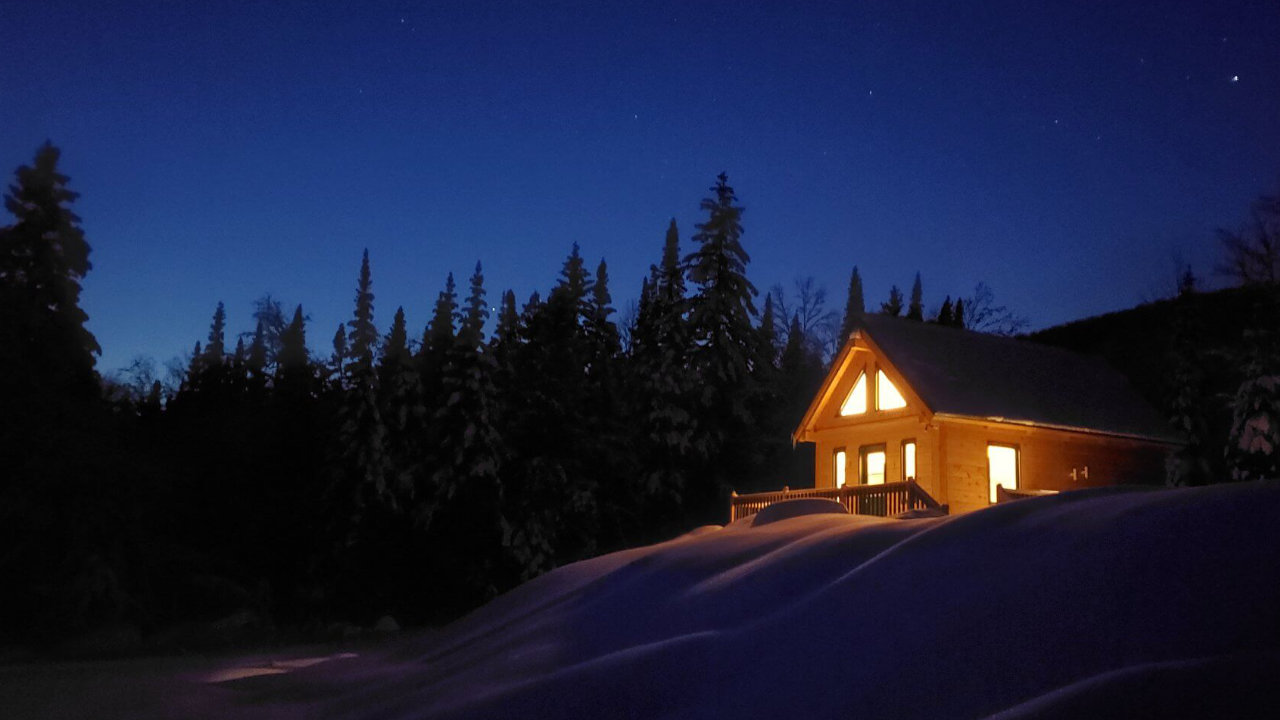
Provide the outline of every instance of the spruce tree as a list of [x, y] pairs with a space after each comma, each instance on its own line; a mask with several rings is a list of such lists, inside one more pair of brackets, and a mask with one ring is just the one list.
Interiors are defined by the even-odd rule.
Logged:
[[[643, 277], [641, 283], [641, 287], [636, 307], [636, 316], [630, 336], [630, 341], [626, 349], [629, 355], [634, 356], [641, 353], [646, 346], [652, 343], [652, 329], [654, 293], [649, 277]], [[656, 266], [650, 265], [651, 274], [656, 273]]]
[[1177, 287], [1177, 293], [1176, 297], [1183, 298], [1197, 293], [1197, 279], [1189, 264], [1185, 266], [1184, 272], [1179, 277]]
[[217, 305], [212, 321], [207, 343], [204, 349], [205, 362], [211, 366], [220, 365], [224, 362], [225, 354], [225, 325], [226, 317], [224, 305], [220, 300]]
[[712, 189], [714, 196], [702, 200], [701, 208], [709, 215], [692, 238], [698, 247], [684, 259], [689, 278], [699, 287], [689, 304], [689, 321], [695, 342], [695, 364], [711, 393], [721, 395], [712, 402], [731, 404], [733, 396], [747, 378], [750, 352], [753, 346], [753, 318], [757, 314], [752, 298], [758, 293], [745, 274], [750, 258], [741, 245], [743, 207], [736, 205], [737, 199], [725, 173], [721, 173]]
[[901, 292], [895, 284], [891, 287], [888, 301], [881, 304], [881, 313], [897, 317], [902, 314], [903, 307], [903, 298]]
[[505, 427], [514, 411], [513, 402], [518, 390], [514, 387], [516, 359], [523, 341], [523, 330], [514, 292], [506, 289], [502, 295], [495, 329], [489, 344], [494, 363], [494, 382], [498, 397], [498, 409], [500, 417], [495, 421], [499, 425]]
[[962, 329], [966, 327], [965, 307], [963, 298], [957, 298], [955, 305], [953, 323], [954, 327]]
[[791, 375], [800, 374], [809, 363], [810, 357], [802, 325], [797, 314], [793, 315], [790, 321], [787, 340], [780, 357], [780, 365], [785, 375]]
[[425, 435], [426, 411], [421, 392], [421, 380], [408, 345], [406, 320], [403, 307], [398, 307], [380, 355], [378, 394], [379, 411], [386, 428], [386, 452], [388, 459], [388, 488], [397, 504], [413, 502], [416, 489], [422, 484], [418, 482], [423, 456], [422, 439]]
[[859, 316], [865, 313], [865, 304], [862, 283], [856, 264], [851, 273], [845, 311], [837, 344], [842, 347], [856, 328]]
[[0, 230], [0, 374], [14, 387], [5, 389], [4, 396], [12, 409], [25, 395], [87, 398], [97, 395], [97, 380], [92, 371], [101, 347], [85, 326], [88, 317], [79, 306], [81, 281], [91, 268], [90, 250], [77, 216], [69, 207], [79, 196], [67, 187], [69, 178], [57, 169], [61, 151], [47, 142], [38, 149], [32, 166], [20, 166], [5, 198], [5, 206], [16, 222]]
[[591, 362], [598, 370], [603, 371], [603, 365], [617, 356], [620, 351], [620, 338], [617, 327], [609, 317], [616, 312], [612, 306], [612, 299], [608, 289], [608, 274], [606, 262], [602, 259], [597, 268], [587, 307], [587, 321], [585, 329], [589, 342], [592, 346], [591, 355]]
[[587, 296], [590, 288], [576, 244], [562, 267], [560, 278], [543, 303], [533, 296], [521, 316], [526, 339], [516, 356], [511, 384], [508, 444], [514, 458], [507, 473], [509, 517], [514, 519], [512, 548], [521, 576], [528, 576], [556, 562], [566, 562], [594, 555], [598, 533], [598, 474], [584, 448], [597, 446], [599, 438], [592, 433], [591, 383], [587, 377], [591, 350], [584, 325], [589, 311]]
[[654, 286], [663, 299], [669, 303], [684, 299], [686, 289], [684, 279], [684, 273], [680, 263], [679, 242], [678, 228], [674, 217], [670, 222], [665, 236], [662, 257]]
[[539, 316], [545, 306], [538, 291], [533, 291], [520, 312], [518, 325], [522, 330], [522, 338], [527, 341], [531, 336], [529, 331], [535, 318]]
[[639, 522], [641, 539], [653, 541], [680, 531], [684, 524], [683, 506], [687, 476], [696, 471], [691, 462], [697, 440], [695, 414], [697, 385], [690, 366], [691, 340], [686, 318], [687, 302], [675, 220], [668, 227], [659, 264], [651, 266], [649, 277], [643, 281], [635, 335], [629, 361], [629, 413], [635, 416], [635, 443], [640, 475], [635, 492], [641, 511]]
[[634, 443], [630, 442], [632, 414], [627, 406], [621, 337], [617, 327], [610, 318], [614, 311], [608, 285], [609, 280], [606, 263], [603, 258], [598, 266], [588, 302], [588, 321], [585, 328], [588, 356], [585, 418], [595, 430], [596, 441], [584, 448], [585, 461], [583, 468], [597, 476], [600, 533], [596, 538], [598, 548], [605, 551], [634, 545], [638, 541], [637, 526], [641, 502], [634, 479], [634, 471], [637, 464]]
[[456, 287], [453, 274], [449, 273], [446, 280], [445, 288], [439, 294], [433, 308], [433, 313], [425, 329], [421, 345], [419, 349], [418, 361], [424, 388], [428, 391], [428, 405], [438, 400], [439, 380], [447, 359], [447, 354], [455, 340], [455, 323], [458, 318], [458, 311]]
[[448, 400], [435, 413], [439, 459], [434, 479], [441, 505], [433, 521], [434, 563], [438, 568], [448, 609], [456, 612], [469, 609], [495, 596], [503, 587], [502, 578], [506, 560], [505, 541], [510, 531], [502, 512], [503, 490], [499, 474], [502, 463], [502, 441], [494, 425], [495, 395], [492, 360], [483, 339], [483, 326], [488, 317], [481, 265], [477, 262], [459, 331], [451, 348], [441, 385]]
[[247, 353], [246, 364], [250, 377], [259, 382], [265, 382], [267, 359], [267, 351], [264, 327], [262, 323], [258, 321]]
[[[1280, 358], [1280, 346], [1267, 330], [1251, 329], [1244, 332], [1247, 354], [1243, 380], [1238, 388], [1232, 405], [1233, 417], [1226, 449], [1226, 457], [1231, 479], [1237, 481], [1280, 479]], [[1275, 316], [1273, 307], [1269, 315]]]
[[548, 299], [549, 304], [559, 301], [565, 304], [566, 310], [572, 309], [573, 322], [580, 326], [588, 319], [587, 298], [591, 288], [584, 262], [581, 257], [578, 244], [574, 242], [570, 255], [563, 265], [560, 279]]
[[712, 189], [714, 194], [700, 203], [707, 216], [693, 237], [697, 248], [684, 259], [690, 280], [697, 285], [697, 292], [690, 298], [688, 320], [692, 337], [691, 364], [701, 388], [700, 428], [704, 459], [697, 475], [697, 487], [686, 487], [686, 504], [691, 522], [703, 522], [721, 518], [730, 482], [739, 482], [751, 473], [755, 436], [747, 408], [751, 392], [750, 364], [757, 340], [752, 318], [757, 314], [752, 300], [757, 291], [744, 274], [750, 258], [741, 245], [743, 211], [723, 172]]
[[437, 504], [440, 490], [436, 485], [438, 469], [445, 461], [439, 451], [440, 437], [444, 430], [435, 419], [447, 404], [448, 399], [443, 379], [456, 338], [455, 324], [459, 316], [455, 281], [452, 273], [448, 273], [443, 291], [438, 293], [431, 317], [424, 331], [416, 362], [419, 375], [419, 383], [426, 426], [422, 437], [420, 461], [423, 471], [415, 480], [413, 514], [415, 526], [423, 530], [429, 525]]
[[412, 359], [408, 348], [407, 331], [404, 310], [402, 306], [397, 308], [390, 331], [385, 338], [385, 343], [380, 354], [383, 368], [393, 368], [396, 362], [402, 362], [407, 358]]
[[184, 383], [184, 387], [189, 390], [194, 390], [198, 388], [206, 365], [206, 356], [203, 350], [202, 344], [198, 340], [195, 344], [189, 361]]
[[768, 293], [766, 297], [758, 330], [759, 339], [756, 365], [773, 367], [777, 361], [777, 335], [774, 317], [775, 313], [772, 293]]
[[280, 336], [280, 350], [277, 358], [276, 389], [285, 396], [287, 402], [311, 396], [315, 390], [314, 383], [315, 376], [306, 345], [305, 322], [302, 306], [298, 304], [290, 322]]
[[503, 293], [498, 316], [497, 325], [491, 343], [496, 348], [507, 348], [518, 341], [520, 323], [519, 314], [513, 290], [508, 290]]
[[906, 316], [907, 319], [919, 321], [924, 321], [923, 313], [922, 288], [920, 275], [917, 271], [913, 284]]
[[477, 261], [473, 274], [469, 281], [469, 293], [466, 304], [466, 310], [462, 317], [458, 340], [464, 346], [469, 347], [478, 352], [480, 348], [484, 343], [483, 328], [489, 316], [489, 307], [485, 298], [486, 294], [483, 285], [484, 278], [481, 263]]
[[1170, 424], [1185, 442], [1166, 458], [1166, 484], [1173, 486], [1196, 486], [1212, 482], [1213, 474], [1210, 447], [1217, 445], [1210, 440], [1208, 419], [1213, 405], [1208, 387], [1209, 372], [1207, 359], [1203, 351], [1203, 333], [1190, 295], [1182, 295], [1175, 300], [1170, 339], [1168, 370], [1164, 375], [1167, 384], [1165, 391]]
[[348, 369], [348, 373], [353, 375], [372, 369], [375, 360], [374, 355], [377, 349], [378, 332], [374, 322], [374, 297], [371, 286], [371, 276], [368, 251], [366, 248], [363, 253], [356, 294], [354, 314], [352, 320], [348, 321], [347, 356], [353, 367]]
[[953, 305], [949, 294], [945, 299], [934, 322], [937, 324], [945, 326], [953, 326], [955, 322]]

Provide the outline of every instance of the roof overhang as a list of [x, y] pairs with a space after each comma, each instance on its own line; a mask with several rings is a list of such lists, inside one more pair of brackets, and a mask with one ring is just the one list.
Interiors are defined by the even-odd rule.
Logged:
[[856, 341], [862, 334], [860, 330], [856, 330], [847, 337], [824, 379], [819, 389], [809, 405], [798, 426], [792, 434], [793, 448], [796, 443], [808, 441], [811, 430], [814, 426], [819, 408], [824, 406], [834, 392], [838, 380], [851, 363], [856, 351]]
[[[819, 419], [818, 415], [821, 408], [826, 406], [835, 392], [840, 380], [861, 354], [869, 354], [878, 358], [889, 366], [893, 366], [892, 362], [864, 329], [858, 329], [849, 335], [796, 429], [792, 434], [793, 448], [796, 443], [811, 441]], [[898, 388], [909, 401], [917, 406], [930, 418], [933, 414], [927, 403], [916, 393], [914, 388], [905, 382]], [[894, 374], [901, 376], [900, 372], [893, 368]]]
[[938, 412], [933, 416], [940, 420], [968, 424], [1000, 424], [1045, 429], [1134, 441], [1138, 441], [1175, 447], [1186, 444], [1170, 438], [1163, 438], [1145, 435], [1102, 430], [1094, 428], [1056, 424], [994, 416], [982, 417]]

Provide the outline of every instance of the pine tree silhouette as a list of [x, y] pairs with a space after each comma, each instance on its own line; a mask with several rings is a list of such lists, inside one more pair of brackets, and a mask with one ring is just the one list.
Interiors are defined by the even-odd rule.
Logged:
[[891, 287], [888, 301], [881, 304], [881, 313], [892, 316], [897, 316], [901, 315], [903, 308], [903, 298], [901, 292], [896, 285]]
[[744, 274], [750, 258], [741, 245], [743, 211], [725, 174], [721, 173], [712, 189], [714, 195], [703, 200], [700, 207], [708, 214], [693, 237], [697, 248], [683, 260], [690, 280], [698, 287], [690, 299], [688, 319], [693, 341], [690, 361], [702, 389], [698, 422], [703, 461], [685, 489], [685, 502], [690, 521], [713, 521], [721, 516], [731, 482], [740, 481], [749, 471], [754, 449], [748, 406], [753, 391], [750, 367], [757, 340], [752, 320], [757, 313], [752, 300], [757, 291]]
[[374, 364], [379, 334], [374, 322], [374, 297], [371, 284], [371, 275], [368, 250], [364, 249], [359, 276], [353, 318], [348, 322], [347, 357], [349, 362], [348, 375], [353, 375], [370, 372]]
[[9, 403], [28, 393], [71, 393], [82, 398], [96, 395], [98, 385], [92, 370], [101, 347], [85, 326], [89, 316], [79, 307], [81, 281], [92, 267], [89, 259], [90, 247], [79, 224], [79, 217], [68, 207], [80, 196], [66, 187], [69, 179], [57, 169], [61, 152], [48, 141], [38, 149], [32, 166], [20, 166], [5, 198], [5, 206], [15, 219], [13, 224], [0, 230], [0, 361], [4, 376], [25, 386], [4, 395]]
[[204, 350], [205, 362], [210, 366], [223, 364], [225, 357], [225, 335], [226, 315], [223, 302], [219, 301], [212, 319], [208, 340]]
[[949, 294], [945, 299], [934, 322], [940, 325], [947, 326], [953, 326], [955, 322], [954, 309]]
[[840, 336], [837, 340], [837, 344], [841, 348], [856, 328], [857, 318], [866, 311], [862, 283], [856, 264], [851, 273], [845, 309], [840, 331]]
[[923, 313], [922, 288], [920, 275], [917, 271], [912, 287], [909, 304], [907, 310], [906, 318], [918, 321], [924, 321]]

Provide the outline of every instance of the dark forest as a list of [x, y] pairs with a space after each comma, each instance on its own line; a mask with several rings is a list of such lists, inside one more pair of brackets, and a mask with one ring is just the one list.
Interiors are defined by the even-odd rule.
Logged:
[[[760, 294], [748, 279], [741, 204], [723, 173], [700, 204], [702, 220], [683, 243], [675, 221], [654, 244], [654, 260], [632, 313], [619, 313], [604, 259], [593, 270], [573, 245], [552, 287], [525, 300], [487, 289], [480, 262], [466, 278], [445, 278], [426, 328], [406, 328], [404, 310], [375, 312], [376, 265], [366, 252], [354, 270], [351, 320], [334, 329], [310, 327], [305, 306], [286, 307], [268, 294], [257, 301], [252, 328], [232, 329], [220, 302], [175, 387], [152, 377], [103, 378], [94, 367], [99, 349], [80, 304], [80, 282], [91, 270], [89, 243], [71, 207], [77, 196], [58, 167], [59, 151], [48, 143], [17, 173], [4, 200], [13, 222], [0, 231], [0, 587], [5, 587], [0, 640], [40, 645], [109, 628], [163, 650], [297, 633], [314, 638], [370, 625], [386, 615], [408, 625], [442, 624], [541, 572], [591, 556], [670, 538], [699, 525], [725, 522], [728, 494], [812, 484], [812, 459], [789, 436], [826, 370], [832, 339], [846, 337], [866, 307], [854, 267], [842, 324], [809, 295], [789, 301], [781, 290]], [[1139, 331], [1113, 320], [1043, 332], [1038, 339], [1102, 354], [1128, 374], [1190, 440], [1170, 471], [1171, 485], [1277, 476], [1275, 451], [1253, 442], [1257, 417], [1271, 417], [1270, 442], [1277, 433], [1276, 252], [1278, 206], [1265, 198], [1258, 203], [1257, 229], [1223, 238], [1224, 266], [1242, 288], [1231, 295], [1199, 293], [1188, 269], [1175, 298], [1158, 303]], [[878, 310], [925, 321], [1014, 333], [1026, 324], [981, 293], [925, 313], [919, 276], [907, 300], [896, 288]]]

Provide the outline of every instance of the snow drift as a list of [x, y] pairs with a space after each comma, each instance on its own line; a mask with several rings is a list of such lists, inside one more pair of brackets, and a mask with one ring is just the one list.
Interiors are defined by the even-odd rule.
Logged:
[[397, 641], [360, 657], [230, 682], [197, 684], [161, 713], [188, 716], [394, 718], [973, 717], [1155, 717], [1244, 716], [1265, 710], [1280, 690], [1280, 485], [1252, 484], [1181, 490], [1092, 490], [1020, 501], [957, 517], [897, 521], [826, 513], [702, 530], [669, 542], [580, 562], [528, 583], [431, 637]]

